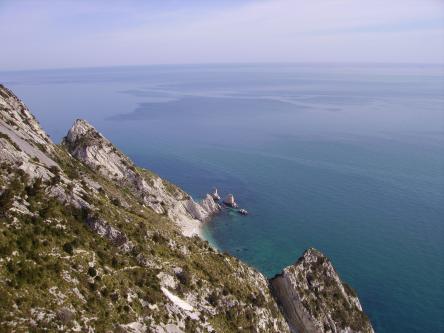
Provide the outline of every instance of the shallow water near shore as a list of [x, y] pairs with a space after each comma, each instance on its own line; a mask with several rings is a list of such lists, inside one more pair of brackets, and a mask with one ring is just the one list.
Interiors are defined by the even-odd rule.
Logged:
[[314, 246], [329, 256], [342, 278], [354, 287], [377, 332], [444, 332], [444, 153], [444, 68], [437, 66], [423, 66], [286, 64], [282, 65], [233, 65], [124, 67], [0, 73], [0, 80], [21, 97], [57, 143], [77, 117], [88, 120], [138, 164], [148, 168], [182, 187], [197, 199], [216, 186], [222, 196], [233, 192], [241, 208], [247, 209], [251, 214], [223, 213], [204, 226], [203, 234], [216, 247], [242, 259], [270, 277], [295, 261], [307, 247]]

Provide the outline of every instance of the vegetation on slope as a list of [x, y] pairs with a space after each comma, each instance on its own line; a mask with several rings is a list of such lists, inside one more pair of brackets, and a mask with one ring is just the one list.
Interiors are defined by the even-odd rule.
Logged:
[[[0, 324], [8, 330], [26, 331], [32, 327], [69, 330], [92, 328], [98, 331], [119, 329], [126, 330], [125, 324], [140, 322], [148, 328], [175, 324], [189, 332], [214, 330], [221, 332], [255, 331], [259, 328], [258, 321], [268, 320], [263, 323], [263, 331], [284, 330], [282, 318], [257, 272], [232, 257], [215, 251], [208, 244], [197, 237], [190, 238], [182, 236], [176, 225], [141, 204], [127, 189], [117, 186], [113, 181], [103, 178], [68, 155], [58, 147], [55, 159], [60, 167], [59, 171], [52, 167], [55, 176], [45, 182], [40, 179], [31, 179], [16, 165], [3, 163], [1, 170], [0, 221]], [[80, 184], [85, 191], [82, 196], [93, 208], [75, 208], [48, 196], [52, 186], [63, 186], [66, 192], [72, 191], [73, 185], [65, 182], [61, 174]], [[123, 233], [131, 244], [129, 252], [93, 232], [87, 223], [89, 218], [100, 218]], [[171, 307], [171, 303], [161, 290], [161, 286], [167, 287], [171, 292], [195, 305], [198, 317], [194, 318]], [[166, 276], [173, 281], [168, 285], [163, 282]]]

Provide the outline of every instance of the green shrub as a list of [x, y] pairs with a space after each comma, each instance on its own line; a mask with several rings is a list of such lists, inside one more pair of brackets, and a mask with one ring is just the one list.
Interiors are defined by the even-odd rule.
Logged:
[[[9, 185], [9, 189], [15, 194], [21, 194], [24, 188], [24, 184], [23, 181], [24, 179], [25, 181], [25, 176], [23, 176], [23, 180], [22, 181], [22, 177], [19, 175], [13, 179]], [[19, 170], [21, 170], [20, 168]]]
[[112, 267], [114, 268], [118, 268], [119, 266], [119, 262], [117, 258], [115, 257], [113, 257], [111, 263]]
[[99, 292], [101, 293], [103, 297], [108, 297], [109, 293], [109, 291], [106, 287], [104, 288]]
[[149, 288], [148, 287], [145, 293], [145, 297], [143, 298], [147, 299], [145, 300], [152, 304], [159, 304], [163, 299], [163, 293], [160, 291], [155, 289]]
[[5, 189], [0, 196], [0, 215], [2, 215], [4, 216], [8, 210], [12, 207], [14, 200], [14, 193], [9, 189]]
[[26, 186], [25, 190], [26, 190], [28, 196], [33, 197], [35, 197], [41, 191], [42, 187], [42, 180], [41, 178], [37, 178], [32, 185], [30, 185]]
[[0, 243], [0, 257], [3, 257], [8, 256], [13, 252], [14, 248], [8, 241], [8, 243], [5, 241]]
[[176, 276], [182, 285], [186, 286], [190, 286], [192, 281], [192, 277], [187, 267], [184, 268], [184, 269], [176, 274]]
[[95, 268], [93, 267], [89, 267], [88, 269], [88, 273], [91, 277], [95, 277], [97, 274], [97, 272]]
[[74, 250], [71, 242], [70, 242], [63, 244], [63, 250], [70, 255], [73, 255], [73, 250]]
[[49, 167], [49, 171], [54, 174], [56, 175], [59, 174], [60, 170], [56, 165], [52, 165], [54, 166]]
[[6, 134], [0, 132], [0, 138], [2, 138], [8, 141], [17, 151], [21, 151], [20, 147]]
[[61, 180], [61, 178], [59, 174], [55, 174], [50, 180], [50, 185], [54, 186], [54, 185], [58, 184]]
[[167, 240], [164, 236], [157, 232], [156, 231], [153, 235], [153, 238], [152, 238], [154, 242], [161, 244], [165, 244], [167, 241]]
[[256, 294], [258, 295], [252, 294], [249, 295], [249, 300], [253, 305], [258, 307], [262, 307], [265, 305], [266, 301], [264, 296], [260, 293]]
[[342, 283], [344, 288], [348, 295], [355, 297], [357, 297], [357, 295], [355, 291], [350, 285], [346, 283]]
[[116, 292], [114, 292], [110, 295], [110, 299], [114, 302], [117, 302], [118, 298], [119, 300], [119, 296], [118, 292], [114, 291]]
[[216, 292], [217, 291], [212, 291], [212, 293], [207, 297], [207, 301], [213, 306], [217, 306], [218, 296]]
[[68, 192], [72, 192], [74, 188], [74, 184], [73, 183], [69, 183], [68, 185], [67, 183], [67, 190]]

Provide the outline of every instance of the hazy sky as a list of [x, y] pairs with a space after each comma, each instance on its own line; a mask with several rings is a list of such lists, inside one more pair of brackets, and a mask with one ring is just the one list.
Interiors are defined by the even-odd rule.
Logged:
[[38, 68], [82, 67], [96, 66], [180, 63], [253, 62], [386, 62], [444, 63], [444, 0], [229, 0], [212, 1], [161, 0], [157, 1], [141, 0], [116, 1], [110, 0], [0, 0], [0, 70]]

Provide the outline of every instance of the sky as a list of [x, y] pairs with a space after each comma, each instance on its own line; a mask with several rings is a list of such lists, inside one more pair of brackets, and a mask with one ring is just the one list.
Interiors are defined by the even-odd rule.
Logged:
[[0, 70], [85, 67], [124, 65], [222, 63], [281, 62], [409, 63], [444, 64], [444, 0], [205, 0], [130, 0], [124, 1], [100, 0], [0, 0]]

